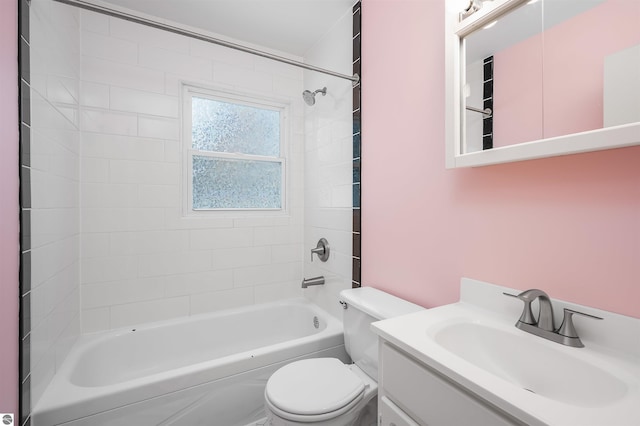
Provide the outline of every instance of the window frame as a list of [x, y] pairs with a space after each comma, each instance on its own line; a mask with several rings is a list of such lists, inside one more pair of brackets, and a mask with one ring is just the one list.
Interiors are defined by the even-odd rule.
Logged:
[[[289, 115], [290, 105], [287, 101], [254, 93], [249, 93], [187, 84], [183, 84], [182, 133], [182, 158], [183, 174], [182, 195], [183, 216], [191, 217], [198, 216], [236, 216], [274, 215], [278, 216], [288, 214], [289, 182], [287, 168], [289, 156], [289, 142], [290, 125]], [[239, 153], [232, 153], [213, 151], [204, 151], [193, 148], [192, 133], [192, 100], [195, 97], [280, 112], [280, 151], [278, 157]], [[281, 206], [277, 208], [217, 208], [197, 209], [193, 208], [193, 160], [196, 156], [200, 157], [275, 163], [281, 164]]]

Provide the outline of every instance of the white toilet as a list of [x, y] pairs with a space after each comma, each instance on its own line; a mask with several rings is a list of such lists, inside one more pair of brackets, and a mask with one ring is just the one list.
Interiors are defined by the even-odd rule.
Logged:
[[336, 358], [323, 358], [307, 359], [293, 362], [277, 370], [268, 380], [265, 391], [265, 405], [268, 418], [267, 426], [293, 426], [297, 425], [318, 426], [367, 426], [376, 424], [377, 410], [378, 344], [377, 337], [370, 329], [370, 324], [376, 321], [414, 312], [424, 308], [376, 289], [367, 287], [341, 291], [340, 296], [343, 312], [345, 348], [355, 364], [346, 365]]

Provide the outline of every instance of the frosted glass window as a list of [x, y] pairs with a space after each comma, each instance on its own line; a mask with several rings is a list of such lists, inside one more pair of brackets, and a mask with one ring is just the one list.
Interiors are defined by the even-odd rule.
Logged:
[[251, 161], [193, 156], [193, 209], [281, 209], [282, 164], [275, 162]]
[[194, 149], [201, 150], [232, 153], [241, 153], [266, 156], [280, 156], [280, 112], [273, 110], [203, 98], [193, 96], [192, 101], [192, 145]]
[[185, 116], [187, 120], [185, 127], [185, 167], [188, 172], [186, 187], [188, 191], [187, 211], [218, 210], [283, 210], [285, 202], [285, 166], [283, 127], [286, 105], [239, 95], [222, 94], [194, 88], [185, 88]]

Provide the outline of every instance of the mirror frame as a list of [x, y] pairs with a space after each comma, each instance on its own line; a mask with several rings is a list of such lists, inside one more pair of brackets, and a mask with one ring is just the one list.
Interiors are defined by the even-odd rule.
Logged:
[[486, 3], [483, 8], [461, 21], [459, 19], [459, 11], [445, 10], [445, 138], [446, 144], [445, 155], [446, 159], [445, 164], [446, 168], [473, 167], [573, 154], [640, 145], [640, 122], [610, 127], [500, 147], [469, 153], [463, 153], [463, 112], [464, 104], [460, 93], [464, 75], [461, 70], [465, 63], [462, 41], [468, 35], [520, 6], [529, 0], [495, 0]]

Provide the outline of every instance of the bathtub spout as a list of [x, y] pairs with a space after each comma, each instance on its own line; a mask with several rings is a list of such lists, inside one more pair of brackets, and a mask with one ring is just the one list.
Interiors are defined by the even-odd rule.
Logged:
[[319, 277], [315, 277], [308, 279], [303, 279], [302, 282], [302, 288], [307, 288], [308, 286], [323, 285], [325, 282], [324, 276], [317, 276]]

